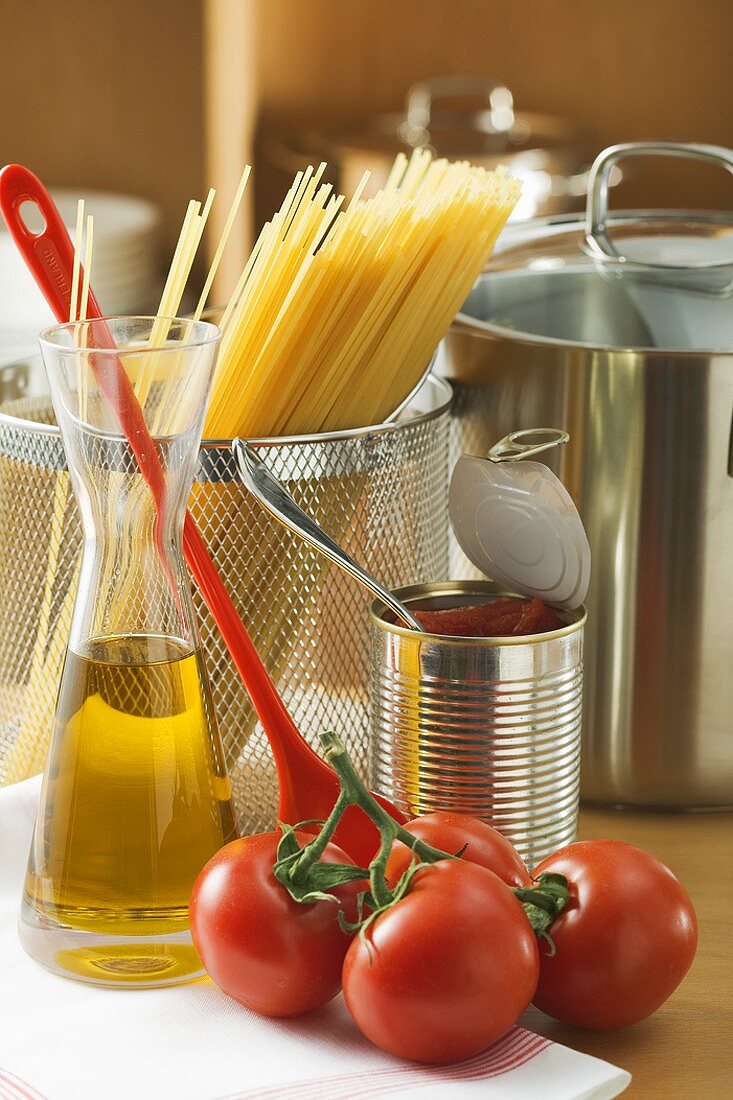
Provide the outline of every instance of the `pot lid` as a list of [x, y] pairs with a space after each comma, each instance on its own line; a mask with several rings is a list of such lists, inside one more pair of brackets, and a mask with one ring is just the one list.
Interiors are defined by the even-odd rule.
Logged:
[[595, 347], [692, 352], [733, 352], [733, 213], [712, 212], [628, 211], [610, 215], [607, 208], [609, 174], [621, 157], [646, 154], [685, 156], [710, 161], [733, 172], [733, 152], [719, 147], [670, 143], [636, 143], [609, 148], [597, 159], [591, 171], [586, 219], [569, 216], [541, 219], [504, 232], [494, 257], [463, 307], [458, 322], [524, 339]]
[[407, 93], [404, 111], [378, 114], [364, 120], [321, 130], [308, 130], [302, 136], [307, 144], [333, 159], [348, 153], [383, 155], [391, 160], [400, 151], [408, 154], [415, 148], [429, 147], [436, 155], [456, 159], [468, 158], [484, 164], [508, 164], [516, 171], [550, 171], [566, 175], [588, 165], [589, 138], [587, 133], [568, 119], [550, 114], [516, 111], [510, 89], [484, 76], [456, 75], [431, 78], [413, 85]]
[[[415, 148], [428, 148], [434, 155], [454, 160], [467, 159], [490, 170], [505, 165], [522, 183], [522, 193], [509, 221], [526, 219], [555, 202], [565, 209], [576, 209], [586, 194], [590, 161], [597, 144], [588, 132], [564, 116], [516, 110], [511, 90], [483, 75], [439, 76], [417, 83], [409, 89], [403, 111], [375, 114], [345, 123], [272, 135], [264, 140], [269, 160], [284, 171], [298, 170], [315, 157], [342, 168], [348, 166], [354, 183], [366, 168], [373, 174], [364, 194], [376, 193], [398, 152], [409, 156]], [[612, 186], [621, 181], [621, 171], [615, 168], [610, 182]]]
[[[535, 454], [569, 440], [567, 433], [556, 429], [535, 429], [512, 433], [494, 447], [485, 458], [465, 454], [459, 458], [452, 475], [449, 498], [450, 519], [457, 541], [466, 555], [481, 572], [513, 591], [542, 598], [546, 603], [574, 610], [583, 603], [589, 586], [591, 554], [586, 532], [571, 497], [557, 476], [545, 464], [527, 460], [526, 456]], [[539, 443], [521, 442], [532, 437]]]

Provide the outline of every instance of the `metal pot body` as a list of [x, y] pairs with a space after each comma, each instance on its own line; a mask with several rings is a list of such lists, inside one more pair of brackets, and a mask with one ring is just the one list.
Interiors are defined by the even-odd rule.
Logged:
[[[733, 473], [731, 465], [731, 416], [733, 408], [733, 354], [617, 350], [537, 341], [504, 331], [479, 331], [459, 321], [449, 334], [441, 367], [456, 387], [452, 450], [482, 455], [506, 430], [556, 424], [571, 433], [572, 446], [552, 452], [548, 462], [570, 490], [586, 526], [593, 557], [586, 632], [586, 678], [581, 793], [589, 801], [671, 808], [730, 807], [733, 802]], [[454, 550], [453, 575], [470, 576], [472, 571]], [[590, 311], [601, 304], [590, 300], [584, 306]]]
[[573, 444], [551, 460], [574, 498], [587, 530], [593, 556], [586, 637], [587, 686], [581, 792], [587, 800], [665, 808], [733, 808], [733, 630], [733, 470], [731, 424], [733, 409], [733, 218], [730, 213], [691, 211], [608, 211], [609, 184], [620, 160], [649, 157], [690, 158], [733, 172], [733, 149], [691, 143], [643, 142], [608, 147], [591, 168], [585, 218], [543, 218], [505, 233], [490, 266], [469, 297], [447, 342], [445, 373], [458, 382], [453, 448], [481, 453], [509, 430], [545, 425], [567, 429]]

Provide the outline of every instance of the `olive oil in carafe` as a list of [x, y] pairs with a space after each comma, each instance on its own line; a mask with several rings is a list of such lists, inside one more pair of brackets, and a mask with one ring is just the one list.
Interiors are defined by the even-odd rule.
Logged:
[[[55, 727], [26, 887], [26, 903], [40, 919], [94, 935], [75, 960], [79, 967], [133, 979], [159, 966], [179, 972], [181, 965], [201, 969], [192, 947], [167, 951], [140, 952], [133, 937], [163, 938], [188, 931], [188, 900], [196, 875], [216, 850], [236, 836], [229, 781], [222, 760], [205, 671], [199, 653], [171, 637], [133, 636], [99, 638], [86, 643], [82, 654], [68, 650], [56, 712]], [[73, 952], [63, 951], [57, 963], [73, 971]], [[124, 950], [116, 946], [118, 936], [128, 941]]]

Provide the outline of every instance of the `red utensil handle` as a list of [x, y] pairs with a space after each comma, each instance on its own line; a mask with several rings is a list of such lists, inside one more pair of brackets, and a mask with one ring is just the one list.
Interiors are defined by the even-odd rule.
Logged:
[[[74, 248], [66, 227], [51, 197], [42, 183], [30, 170], [21, 165], [11, 164], [0, 170], [0, 210], [13, 239], [55, 316], [60, 323], [68, 322], [70, 311]], [[100, 353], [93, 361], [94, 369], [101, 388], [117, 414], [120, 425], [131, 446], [155, 499], [156, 505], [160, 505], [164, 497], [164, 475], [133, 388], [117, 357]], [[44, 220], [44, 227], [36, 233], [29, 229], [23, 218], [21, 208], [28, 201], [38, 208]], [[90, 335], [100, 348], [115, 349], [115, 343], [106, 325], [95, 325]], [[99, 319], [104, 315], [90, 287], [87, 312], [88, 319]]]
[[[0, 171], [0, 209], [13, 239], [58, 321], [63, 324], [69, 317], [74, 256], [74, 247], [65, 224], [44, 185], [30, 169], [12, 163]], [[288, 756], [302, 757], [303, 753], [325, 764], [301, 737], [258, 655], [229, 595], [217, 573], [192, 517], [187, 513], [184, 528], [184, 553], [195, 579], [224, 639], [265, 729], [271, 730], [274, 723], [289, 742]], [[158, 455], [133, 388], [116, 355], [105, 354], [100, 348], [100, 354], [94, 357], [94, 368], [100, 385], [115, 411], [123, 431], [130, 444], [158, 508], [164, 501], [165, 479]], [[44, 227], [37, 233], [31, 231], [24, 221], [21, 208], [26, 201], [35, 204], [44, 218]], [[94, 339], [110, 350], [116, 346], [106, 325], [94, 326]], [[91, 320], [104, 315], [90, 289], [87, 314]], [[273, 751], [279, 766], [281, 749], [275, 739]]]
[[[55, 317], [62, 323], [69, 321], [74, 250], [74, 246], [57, 208], [42, 182], [27, 168], [18, 164], [9, 164], [0, 172], [0, 209], [12, 238], [26, 262]], [[23, 218], [21, 208], [25, 202], [30, 202], [40, 210], [44, 220], [44, 228], [37, 233], [29, 229]], [[102, 313], [90, 288], [88, 317], [101, 317]]]
[[[339, 792], [336, 774], [304, 740], [287, 710], [211, 560], [202, 537], [189, 512], [184, 523], [184, 553], [190, 569], [230, 653], [269, 740], [277, 768], [280, 791], [279, 818], [288, 822], [327, 815]], [[14, 241], [58, 321], [65, 324], [69, 319], [74, 248], [63, 220], [42, 182], [26, 167], [12, 163], [0, 171], [0, 210]], [[106, 325], [94, 326], [94, 335], [99, 352], [92, 361], [99, 384], [114, 409], [159, 510], [164, 502], [165, 476], [134, 390], [116, 354], [109, 354], [116, 346]], [[357, 859], [376, 847], [374, 828], [368, 821], [346, 815], [342, 842]], [[26, 201], [38, 207], [44, 219], [44, 228], [36, 234], [24, 222], [21, 208]], [[104, 316], [90, 289], [87, 313], [89, 320]], [[406, 818], [389, 801], [378, 796], [383, 806], [401, 822]], [[347, 834], [358, 843], [347, 843]], [[296, 791], [295, 779], [302, 780]]]

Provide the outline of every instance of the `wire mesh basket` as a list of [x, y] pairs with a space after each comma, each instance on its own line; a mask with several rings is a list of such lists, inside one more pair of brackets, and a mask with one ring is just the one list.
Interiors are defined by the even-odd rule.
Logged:
[[[356, 584], [265, 513], [238, 482], [228, 441], [204, 441], [190, 506], [215, 563], [293, 717], [311, 744], [325, 727], [338, 729], [365, 775], [368, 768], [369, 600]], [[43, 768], [69, 630], [81, 540], [81, 527], [39, 357], [0, 367], [0, 784], [21, 779]], [[389, 587], [445, 578], [448, 565], [448, 524], [447, 513], [450, 386], [431, 375], [394, 422], [376, 427], [309, 437], [256, 441], [262, 458], [304, 508]], [[211, 617], [193, 588], [200, 631], [241, 827], [251, 832], [272, 824], [277, 798], [276, 777], [267, 741]]]

